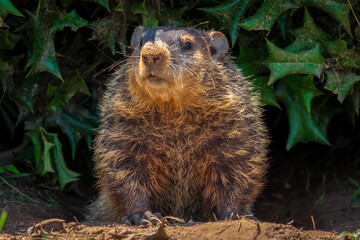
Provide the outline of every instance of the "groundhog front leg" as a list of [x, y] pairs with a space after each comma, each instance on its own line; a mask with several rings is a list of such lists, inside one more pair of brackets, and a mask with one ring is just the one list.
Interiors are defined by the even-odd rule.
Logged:
[[109, 221], [128, 222], [138, 225], [143, 218], [150, 220], [156, 217], [151, 212], [150, 194], [149, 185], [149, 174], [146, 168], [147, 164], [146, 158], [137, 159], [133, 159], [128, 156], [129, 152], [123, 149], [116, 149], [112, 150], [109, 148], [103, 155], [100, 151], [97, 156], [99, 160], [97, 167], [97, 171], [99, 178], [98, 185], [101, 190], [97, 209], [96, 206], [92, 208], [101, 212], [97, 214], [99, 219], [100, 220]]
[[227, 162], [221, 161], [212, 161], [204, 167], [198, 169], [202, 169], [199, 175], [203, 184], [203, 205], [209, 207], [204, 211], [212, 211], [218, 218], [222, 220], [231, 216], [234, 218], [239, 214], [241, 216], [252, 213], [250, 207], [255, 200], [262, 186], [261, 168], [244, 164], [240, 166], [232, 166]]

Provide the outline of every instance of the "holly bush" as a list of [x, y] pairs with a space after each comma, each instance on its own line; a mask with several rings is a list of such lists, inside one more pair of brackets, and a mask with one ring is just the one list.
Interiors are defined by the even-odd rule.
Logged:
[[[289, 127], [286, 149], [290, 150], [297, 143], [310, 141], [330, 145], [327, 134], [331, 120], [338, 114], [345, 112], [355, 127], [359, 119], [360, 97], [360, 5], [358, 0], [267, 0], [263, 1], [249, 0], [206, 1], [200, 0], [146, 0], [142, 1], [118, 0], [0, 0], [0, 69], [1, 75], [0, 122], [1, 126], [0, 149], [3, 153], [10, 149], [17, 149], [20, 162], [31, 162], [32, 172], [58, 182], [61, 188], [80, 177], [79, 171], [83, 173], [90, 170], [91, 141], [98, 123], [97, 100], [110, 73], [131, 51], [128, 47], [132, 31], [139, 25], [150, 27], [161, 25], [182, 26], [206, 29], [214, 28], [227, 34], [232, 47], [232, 54], [247, 80], [253, 82], [255, 91], [260, 92], [263, 103], [277, 114], [286, 113]], [[0, 152], [0, 165], [5, 162]]]

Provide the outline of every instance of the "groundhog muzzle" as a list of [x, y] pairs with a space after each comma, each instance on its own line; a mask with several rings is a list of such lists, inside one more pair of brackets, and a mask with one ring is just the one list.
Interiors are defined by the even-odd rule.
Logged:
[[182, 218], [202, 221], [206, 220], [223, 219], [233, 214], [245, 215], [262, 188], [267, 167], [267, 154], [268, 137], [266, 128], [263, 122], [258, 93], [253, 93], [251, 84], [244, 77], [228, 55], [228, 41], [222, 33], [215, 31], [204, 31], [191, 28], [161, 27], [146, 29], [139, 27], [134, 32], [131, 41], [133, 53], [118, 69], [109, 83], [100, 105], [101, 125], [94, 144], [94, 160], [100, 194], [99, 198], [90, 205], [88, 219], [100, 221], [129, 221], [137, 224], [145, 212], [159, 213], [163, 216], [169, 215]]

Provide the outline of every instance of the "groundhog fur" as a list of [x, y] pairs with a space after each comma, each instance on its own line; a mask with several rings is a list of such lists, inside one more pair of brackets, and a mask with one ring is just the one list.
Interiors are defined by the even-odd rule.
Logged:
[[107, 90], [100, 104], [101, 125], [94, 144], [94, 159], [100, 197], [90, 205], [88, 220], [95, 221], [123, 221], [137, 215], [141, 216], [147, 211], [189, 219], [203, 221], [226, 218], [233, 214], [245, 215], [262, 188], [267, 167], [267, 155], [268, 136], [262, 117], [258, 94], [253, 92], [251, 84], [244, 77], [228, 55], [228, 41], [222, 33], [215, 31], [206, 31], [189, 28], [159, 27], [148, 29], [139, 26], [134, 32], [131, 41], [133, 53], [120, 67], [107, 85]]

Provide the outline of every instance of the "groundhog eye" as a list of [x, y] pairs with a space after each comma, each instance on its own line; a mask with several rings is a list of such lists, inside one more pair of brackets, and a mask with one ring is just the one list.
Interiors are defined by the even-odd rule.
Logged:
[[188, 51], [191, 50], [192, 45], [190, 41], [186, 41], [183, 46], [182, 48], [184, 51]]

